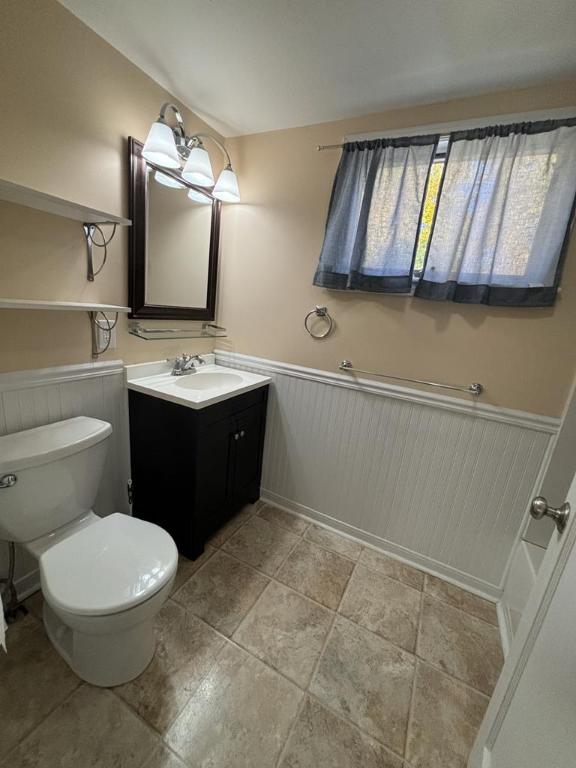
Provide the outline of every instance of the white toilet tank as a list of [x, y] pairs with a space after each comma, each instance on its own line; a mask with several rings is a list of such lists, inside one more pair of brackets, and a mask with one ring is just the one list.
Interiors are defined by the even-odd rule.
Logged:
[[112, 426], [104, 421], [82, 416], [0, 437], [0, 539], [18, 542], [30, 542], [86, 514], [93, 508], [104, 466], [107, 448], [106, 440], [112, 432]]

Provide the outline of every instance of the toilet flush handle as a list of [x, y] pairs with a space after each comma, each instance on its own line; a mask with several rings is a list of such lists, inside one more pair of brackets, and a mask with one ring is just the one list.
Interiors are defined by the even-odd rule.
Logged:
[[12, 473], [8, 473], [0, 476], [0, 489], [8, 488], [14, 486], [17, 481], [17, 476]]

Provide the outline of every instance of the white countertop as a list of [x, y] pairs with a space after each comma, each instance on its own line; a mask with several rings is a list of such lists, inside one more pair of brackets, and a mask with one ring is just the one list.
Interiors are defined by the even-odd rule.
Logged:
[[125, 366], [127, 388], [139, 392], [194, 409], [201, 409], [266, 385], [271, 382], [271, 378], [245, 371], [216, 365], [213, 353], [200, 356], [205, 361], [203, 365], [197, 365], [197, 372], [178, 376], [171, 376], [172, 364], [165, 361]]

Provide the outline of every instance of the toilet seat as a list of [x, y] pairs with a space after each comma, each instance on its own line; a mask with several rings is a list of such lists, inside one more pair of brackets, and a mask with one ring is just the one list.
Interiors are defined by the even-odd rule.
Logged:
[[56, 609], [80, 616], [106, 616], [126, 611], [146, 601], [165, 586], [173, 578], [177, 565], [178, 553], [172, 537], [161, 528], [151, 523], [117, 513], [100, 520], [57, 543], [40, 556], [40, 567], [42, 590], [47, 600]]

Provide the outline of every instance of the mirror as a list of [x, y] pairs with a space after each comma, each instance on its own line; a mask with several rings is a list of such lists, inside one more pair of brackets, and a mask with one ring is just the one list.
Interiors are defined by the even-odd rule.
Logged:
[[142, 156], [143, 144], [130, 137], [129, 142], [130, 168], [130, 217], [132, 221], [129, 238], [129, 302], [132, 309], [130, 317], [141, 318], [211, 320], [215, 318], [216, 283], [219, 235], [220, 202], [212, 197], [207, 189], [193, 186], [182, 178], [180, 171], [157, 168], [146, 161]]

